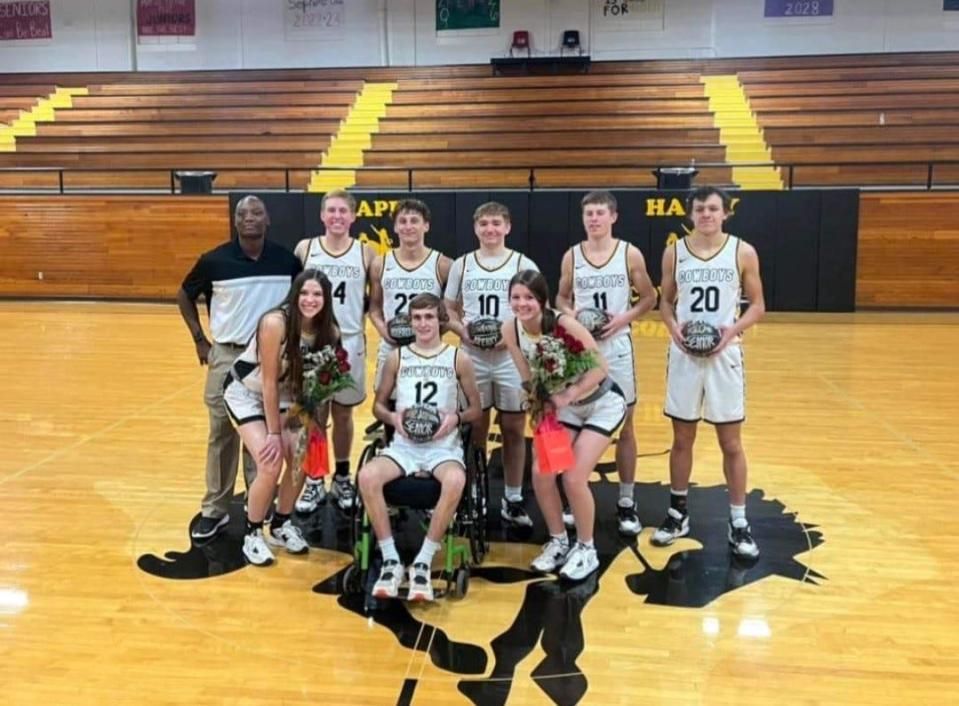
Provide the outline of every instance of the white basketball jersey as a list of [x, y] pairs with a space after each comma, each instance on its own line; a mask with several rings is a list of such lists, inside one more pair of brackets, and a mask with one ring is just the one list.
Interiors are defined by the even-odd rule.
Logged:
[[[395, 390], [396, 408], [401, 410], [419, 404], [430, 404], [441, 410], [454, 411], [458, 410], [459, 392], [459, 384], [456, 371], [457, 348], [449, 345], [445, 345], [439, 351], [431, 356], [420, 355], [410, 347], [399, 347], [399, 364], [396, 377]], [[438, 443], [455, 445], [459, 443], [458, 434], [450, 434]]]
[[443, 293], [438, 268], [440, 253], [431, 249], [421, 264], [411, 269], [405, 268], [397, 259], [394, 251], [387, 253], [384, 259], [381, 281], [383, 292], [383, 309], [385, 320], [389, 321], [399, 314], [409, 314], [408, 304], [417, 294], [430, 293], [442, 298]]
[[304, 264], [305, 269], [315, 268], [324, 272], [330, 280], [332, 287], [333, 310], [342, 335], [346, 337], [364, 333], [364, 301], [366, 290], [367, 274], [362, 245], [359, 241], [353, 240], [349, 248], [340, 255], [332, 255], [324, 249], [319, 237], [310, 240]]
[[737, 257], [740, 239], [729, 234], [720, 250], [709, 259], [702, 259], [690, 251], [684, 238], [675, 243], [675, 279], [677, 287], [677, 321], [681, 325], [690, 320], [703, 321], [717, 327], [727, 327], [733, 325], [739, 316], [739, 305], [741, 290], [741, 283]]
[[488, 269], [478, 261], [478, 250], [464, 256], [461, 280], [461, 295], [465, 323], [484, 318], [504, 319], [510, 314], [508, 289], [510, 280], [522, 267], [522, 257], [520, 253], [510, 250], [502, 263], [494, 269]]
[[[595, 264], [588, 259], [581, 244], [573, 249], [573, 288], [574, 304], [576, 309], [591, 308], [601, 309], [614, 316], [626, 312], [630, 307], [631, 281], [628, 263], [628, 243], [616, 239], [616, 245], [610, 257], [603, 264]], [[616, 335], [629, 335], [630, 331], [628, 326], [619, 331]]]

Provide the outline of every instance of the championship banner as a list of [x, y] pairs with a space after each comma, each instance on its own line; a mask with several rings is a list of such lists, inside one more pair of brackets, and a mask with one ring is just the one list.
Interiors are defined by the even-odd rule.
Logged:
[[593, 0], [590, 8], [594, 26], [602, 30], [611, 31], [624, 30], [660, 29], [664, 28], [665, 0]]
[[13, 40], [52, 39], [51, 9], [49, 0], [34, 0], [12, 1], [3, 0], [0, 4], [0, 40]]
[[436, 0], [436, 31], [500, 28], [500, 0]]
[[284, 24], [286, 37], [293, 39], [310, 38], [325, 36], [330, 37], [340, 37], [345, 24], [345, 0], [284, 0]]
[[195, 0], [137, 0], [137, 28], [138, 36], [144, 37], [163, 36], [194, 36], [196, 28]]

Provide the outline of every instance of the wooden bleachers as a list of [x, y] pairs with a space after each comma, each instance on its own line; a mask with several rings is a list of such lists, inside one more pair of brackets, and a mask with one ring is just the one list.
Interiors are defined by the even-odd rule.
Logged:
[[[486, 66], [397, 69], [273, 70], [136, 74], [76, 74], [57, 77], [57, 84], [88, 87], [89, 95], [75, 97], [72, 109], [58, 111], [56, 122], [38, 124], [36, 137], [18, 138], [16, 153], [0, 153], [0, 167], [65, 168], [65, 188], [170, 189], [170, 169], [218, 170], [217, 188], [284, 188], [288, 175], [291, 188], [303, 188], [365, 80], [398, 80], [399, 86], [357, 176], [358, 186], [392, 188], [529, 186], [531, 168], [538, 186], [651, 186], [651, 167], [697, 164], [701, 181], [732, 185], [732, 168], [701, 165], [725, 161], [725, 151], [699, 77], [705, 74], [738, 73], [778, 165], [794, 165], [789, 174], [795, 185], [925, 186], [931, 161], [959, 160], [959, 135], [949, 128], [959, 120], [959, 53], [596, 63], [589, 74], [574, 76], [491, 77]], [[54, 88], [48, 75], [0, 75], [0, 121], [14, 119], [20, 109]], [[58, 188], [56, 171], [0, 174], [0, 188]], [[934, 167], [935, 184], [959, 184], [959, 164]]]
[[[36, 136], [18, 138], [16, 153], [0, 153], [0, 167], [63, 168], [65, 189], [170, 189], [170, 170], [218, 170], [218, 188], [286, 188], [286, 170], [291, 169], [291, 187], [300, 188], [309, 180], [309, 170], [317, 165], [362, 85], [362, 81], [330, 81], [121, 84], [93, 84], [88, 95], [74, 98], [72, 109], [58, 111], [56, 122], [38, 123]], [[0, 172], [0, 187], [46, 189], [59, 188], [56, 171], [22, 173]]]
[[[959, 121], [959, 65], [912, 65], [908, 66], [817, 68], [747, 71], [738, 73], [777, 163], [791, 165], [793, 186], [870, 186], [923, 187], [930, 179], [928, 162], [959, 160], [959, 132], [952, 127]], [[932, 182], [937, 185], [959, 185], [959, 164], [934, 166]]]

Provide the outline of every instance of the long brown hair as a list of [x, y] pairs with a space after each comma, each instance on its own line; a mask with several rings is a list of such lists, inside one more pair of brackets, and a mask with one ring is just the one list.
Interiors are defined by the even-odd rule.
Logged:
[[283, 351], [288, 364], [288, 372], [291, 390], [295, 399], [302, 393], [303, 355], [300, 348], [303, 317], [298, 306], [298, 299], [306, 281], [315, 281], [320, 285], [323, 295], [323, 308], [314, 318], [314, 326], [315, 338], [309, 350], [316, 351], [327, 345], [338, 345], [340, 337], [338, 325], [333, 310], [331, 281], [320, 269], [311, 268], [303, 271], [294, 279], [285, 302], [276, 309], [283, 313], [286, 321], [286, 333]]
[[528, 269], [517, 272], [511, 279], [509, 285], [510, 296], [514, 285], [522, 285], [528, 288], [531, 293], [541, 306], [542, 312], [541, 325], [542, 333], [547, 334], [551, 333], [555, 326], [557, 317], [556, 312], [551, 309], [549, 303], [550, 295], [548, 282], [543, 274], [535, 270]]

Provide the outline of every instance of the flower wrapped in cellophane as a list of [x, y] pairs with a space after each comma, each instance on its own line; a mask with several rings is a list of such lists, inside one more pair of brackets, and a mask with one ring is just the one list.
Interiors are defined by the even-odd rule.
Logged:
[[527, 392], [531, 420], [534, 427], [541, 421], [550, 397], [573, 384], [588, 371], [599, 364], [594, 352], [586, 349], [581, 341], [568, 333], [562, 325], [557, 324], [551, 334], [542, 336], [535, 344], [534, 350], [528, 361], [531, 374], [531, 379]]
[[316, 421], [316, 412], [338, 392], [355, 386], [346, 350], [339, 346], [327, 345], [316, 351], [309, 351], [303, 354], [303, 370], [302, 391], [287, 414], [288, 426], [300, 426], [293, 461], [294, 481], [298, 483], [303, 472], [312, 478], [321, 478], [329, 472], [328, 446], [324, 429], [319, 428]]

